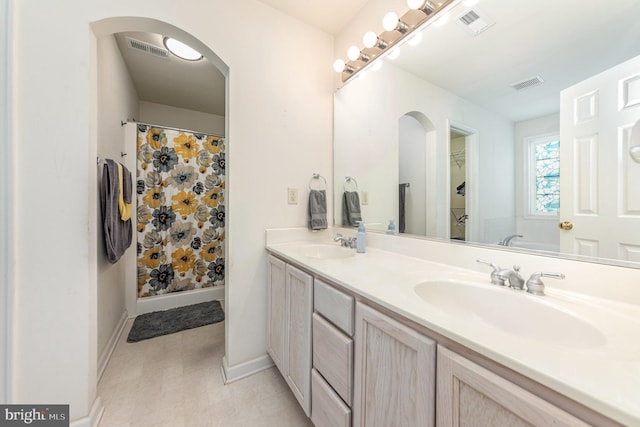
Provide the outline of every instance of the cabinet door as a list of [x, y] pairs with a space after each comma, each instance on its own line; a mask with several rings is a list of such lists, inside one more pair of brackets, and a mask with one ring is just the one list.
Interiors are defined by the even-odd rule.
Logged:
[[356, 308], [354, 401], [353, 408], [353, 426], [382, 427], [412, 427], [433, 426], [435, 421], [435, 370], [436, 348], [435, 342], [411, 329], [367, 306], [357, 303]]
[[268, 279], [267, 302], [267, 350], [273, 361], [283, 375], [285, 372], [285, 352], [286, 330], [286, 313], [285, 308], [286, 296], [286, 264], [282, 261], [270, 255], [268, 257]]
[[287, 328], [288, 332], [286, 344], [286, 369], [285, 378], [304, 411], [309, 416], [311, 412], [311, 401], [310, 397], [312, 360], [312, 324], [313, 296], [313, 277], [293, 266], [286, 264], [286, 294]]
[[438, 345], [437, 368], [437, 425], [442, 427], [473, 426], [511, 427], [528, 426], [587, 426], [587, 424], [550, 403], [536, 396], [494, 373], [443, 347]]

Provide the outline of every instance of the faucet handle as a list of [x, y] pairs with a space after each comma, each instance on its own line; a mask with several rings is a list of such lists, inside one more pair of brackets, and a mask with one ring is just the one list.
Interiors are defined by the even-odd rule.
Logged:
[[505, 284], [504, 279], [499, 276], [502, 269], [497, 265], [489, 261], [481, 259], [479, 259], [475, 260], [479, 263], [485, 264], [490, 266], [493, 270], [491, 274], [491, 283], [495, 285], [502, 286], [506, 285]]
[[561, 273], [545, 272], [537, 272], [532, 274], [526, 283], [527, 292], [536, 295], [544, 295], [544, 284], [540, 278], [541, 277], [548, 277], [558, 279], [564, 279], [565, 275]]

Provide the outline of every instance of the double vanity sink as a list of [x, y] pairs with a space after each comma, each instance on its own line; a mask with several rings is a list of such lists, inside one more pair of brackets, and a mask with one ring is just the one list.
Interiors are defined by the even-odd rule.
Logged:
[[278, 243], [267, 242], [267, 251], [306, 270], [318, 278], [331, 282], [347, 291], [433, 332], [586, 407], [625, 425], [640, 425], [640, 312], [635, 305], [627, 305], [547, 287], [545, 296], [539, 296], [491, 283], [489, 269], [470, 270], [370, 247], [364, 255], [333, 242], [294, 241]]
[[[492, 328], [523, 338], [533, 340], [542, 344], [546, 343], [575, 348], [589, 348], [603, 346], [606, 341], [605, 334], [595, 326], [583, 319], [570, 308], [560, 304], [552, 298], [538, 297], [528, 295], [521, 291], [513, 291], [506, 287], [491, 285], [486, 278], [441, 273], [439, 278], [432, 277], [413, 286], [413, 291], [418, 298], [425, 302], [430, 310], [435, 310], [461, 321], [471, 322], [484, 328]], [[330, 243], [301, 244], [298, 249], [301, 256], [317, 260], [340, 260], [362, 255], [354, 250]]]

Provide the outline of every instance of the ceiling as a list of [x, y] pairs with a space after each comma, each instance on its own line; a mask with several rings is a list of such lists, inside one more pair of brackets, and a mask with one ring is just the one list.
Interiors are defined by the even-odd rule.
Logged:
[[337, 34], [355, 15], [369, 0], [258, 0], [284, 13], [333, 35]]
[[163, 36], [158, 34], [135, 32], [127, 32], [115, 34], [116, 41], [137, 92], [139, 100], [172, 106], [221, 116], [225, 116], [225, 78], [213, 64], [205, 59], [198, 61], [185, 61], [171, 54], [166, 57], [161, 57], [136, 49], [129, 47], [127, 38], [145, 43], [161, 50], [165, 50], [163, 43]]
[[[225, 78], [208, 60], [194, 62], [184, 61], [172, 55], [162, 58], [128, 47], [127, 37], [146, 43], [163, 50], [163, 35], [137, 32], [117, 33], [115, 38], [125, 63], [132, 79], [140, 100], [218, 115], [225, 116]], [[357, 12], [369, 0], [258, 0], [263, 3], [280, 11], [331, 34], [336, 34]]]
[[[581, 0], [545, 0], [509, 2], [502, 0], [482, 0], [473, 8], [496, 23], [477, 36], [469, 35], [455, 19], [440, 29], [432, 25], [426, 28], [424, 41], [407, 55], [405, 46], [398, 65], [419, 76], [464, 98], [516, 121], [558, 111], [558, 91], [640, 53], [640, 23], [636, 20], [640, 13], [640, 0], [617, 0], [606, 7], [600, 2], [585, 2]], [[152, 102], [219, 115], [225, 115], [225, 78], [209, 61], [187, 62], [172, 56], [161, 58], [127, 47], [126, 36], [163, 48], [162, 35], [139, 33], [121, 33], [116, 39], [141, 101]], [[265, 4], [332, 34], [338, 33], [369, 0], [258, 0]], [[541, 76], [545, 83], [534, 88], [516, 92], [509, 85], [537, 75]], [[469, 9], [457, 1], [451, 13], [454, 18]]]
[[[495, 111], [515, 122], [559, 112], [559, 91], [640, 54], [640, 0], [617, 0], [607, 3], [579, 0], [546, 0], [526, 1], [480, 0], [472, 9], [494, 24], [476, 36], [466, 29], [458, 19], [471, 9], [460, 2], [453, 7], [450, 21], [442, 27], [431, 25], [424, 29], [422, 42], [416, 47], [400, 46], [400, 56], [394, 64], [430, 82], [491, 111]], [[510, 85], [534, 77], [540, 76], [544, 83], [518, 91]]]

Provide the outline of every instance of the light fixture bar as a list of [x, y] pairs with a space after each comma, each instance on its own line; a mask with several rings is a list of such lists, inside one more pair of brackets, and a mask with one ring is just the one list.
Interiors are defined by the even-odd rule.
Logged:
[[[341, 81], [345, 83], [364, 69], [370, 67], [375, 60], [386, 55], [389, 50], [414, 33], [422, 29], [456, 0], [440, 0], [436, 1], [424, 0], [408, 0], [409, 9], [401, 18], [393, 12], [386, 14], [383, 20], [384, 32], [376, 36], [374, 32], [367, 32], [363, 39], [364, 49], [360, 49], [356, 46], [350, 46], [347, 56], [349, 60], [345, 62], [339, 59], [334, 64], [334, 69], [341, 74]], [[336, 68], [336, 64], [341, 65]]]

